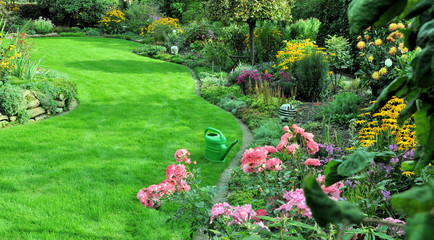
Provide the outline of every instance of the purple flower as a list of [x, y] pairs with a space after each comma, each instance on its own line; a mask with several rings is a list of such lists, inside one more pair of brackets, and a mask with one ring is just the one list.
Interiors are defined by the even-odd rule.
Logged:
[[393, 145], [389, 145], [389, 149], [392, 151], [396, 151], [394, 152], [398, 151], [397, 144], [391, 144]]
[[391, 197], [390, 192], [389, 191], [381, 190], [381, 192], [383, 196], [384, 199], [387, 200]]

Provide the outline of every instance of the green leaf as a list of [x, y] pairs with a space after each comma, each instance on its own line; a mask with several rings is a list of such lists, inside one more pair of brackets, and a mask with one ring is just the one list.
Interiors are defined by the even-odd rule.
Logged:
[[357, 151], [348, 156], [347, 160], [346, 160], [338, 166], [337, 172], [339, 175], [348, 177], [353, 175], [364, 169], [370, 162], [374, 160], [375, 154], [376, 153], [368, 152], [362, 149], [358, 149]]
[[[432, 87], [434, 84], [434, 77], [433, 73], [434, 65], [434, 58], [433, 60], [434, 52], [434, 47], [428, 47], [421, 50], [421, 51], [413, 60], [411, 63], [412, 69], [413, 67], [413, 71], [415, 82], [416, 82], [418, 87], [429, 88], [427, 87]], [[434, 42], [434, 37], [433, 40]]]
[[257, 235], [249, 235], [251, 236], [247, 236], [241, 239], [248, 240], [255, 240], [260, 239], [262, 238]]
[[414, 114], [414, 118], [416, 126], [416, 136], [419, 142], [422, 146], [426, 146], [427, 145], [430, 132], [430, 127], [431, 125], [430, 120], [430, 116], [428, 116], [428, 111], [431, 106], [430, 104], [424, 103], [422, 109]]
[[415, 162], [413, 161], [405, 161], [401, 163], [401, 167], [403, 171], [413, 171], [415, 167]]
[[267, 216], [254, 216], [256, 217], [260, 219], [261, 219], [273, 222], [280, 223], [280, 220]]
[[376, 101], [375, 104], [368, 108], [367, 111], [373, 112], [382, 107], [390, 100], [392, 96], [396, 95], [397, 92], [406, 84], [409, 79], [408, 76], [404, 75], [404, 76], [399, 77], [394, 80], [385, 88], [384, 88], [379, 96]]
[[419, 98], [420, 97], [420, 93], [418, 93], [410, 99], [407, 103], [405, 108], [400, 112], [398, 120], [398, 124], [402, 124], [415, 113], [417, 109], [416, 102]]
[[386, 152], [373, 152], [374, 154], [374, 160], [375, 162], [386, 163], [390, 163], [390, 158], [394, 157], [395, 155], [394, 153], [389, 151], [384, 151]]
[[341, 180], [345, 178], [345, 177], [340, 175], [337, 173], [339, 165], [343, 162], [339, 160], [331, 160], [327, 165], [324, 171], [325, 179], [325, 187], [328, 187]]
[[341, 212], [344, 218], [350, 222], [353, 223], [359, 223], [365, 215], [361, 210], [351, 204], [351, 203], [343, 201], [339, 201], [338, 204], [341, 210]]
[[384, 233], [378, 232], [372, 232], [373, 235], [380, 237], [383, 239], [390, 240], [394, 240], [396, 239]]
[[410, 216], [414, 216], [416, 214], [420, 212], [429, 211], [434, 208], [434, 185], [434, 180], [431, 180], [429, 184], [423, 187], [414, 187], [406, 191], [396, 195], [393, 195], [391, 200], [393, 206], [397, 209], [402, 211]]
[[336, 201], [334, 201], [327, 197], [316, 180], [313, 176], [307, 176], [304, 180], [303, 187], [307, 205], [308, 205], [312, 212], [312, 214], [318, 224], [323, 227], [327, 226], [330, 223], [337, 223], [342, 222], [343, 218], [340, 207], [338, 206]]
[[407, 0], [395, 0], [389, 8], [389, 9], [382, 14], [377, 22], [375, 22], [376, 27], [377, 26], [385, 24], [391, 20], [395, 17], [399, 15], [403, 12], [406, 7], [407, 3]]
[[291, 226], [295, 226], [311, 230], [315, 230], [315, 227], [301, 222], [289, 220], [285, 222], [287, 224], [285, 225]]
[[431, 239], [434, 235], [434, 220], [430, 213], [431, 212], [422, 212], [416, 214], [411, 218], [407, 218], [407, 221], [405, 227], [404, 227], [407, 238], [405, 239], [412, 240], [422, 240]]
[[406, 0], [384, 0], [380, 1], [376, 0], [353, 0], [348, 9], [348, 17], [350, 28], [351, 33], [358, 33], [362, 31], [373, 24], [380, 18], [382, 22], [387, 19], [396, 14], [401, 7], [401, 12], [404, 8], [401, 6], [404, 1], [406, 4]]
[[408, 19], [410, 19], [417, 16], [421, 14], [432, 6], [432, 0], [424, 0], [416, 4], [416, 6], [410, 11], [406, 17]]

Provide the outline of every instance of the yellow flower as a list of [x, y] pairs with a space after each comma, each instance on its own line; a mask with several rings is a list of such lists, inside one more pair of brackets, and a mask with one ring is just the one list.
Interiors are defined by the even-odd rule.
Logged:
[[371, 78], [372, 76], [372, 79], [377, 80], [380, 78], [380, 75], [378, 71], [376, 71], [372, 74]]
[[382, 67], [379, 71], [380, 75], [384, 75], [387, 74], [387, 68], [386, 67]]
[[359, 41], [357, 44], [357, 48], [361, 49], [360, 50], [364, 48], [366, 44], [364, 41]]
[[328, 74], [332, 75], [333, 73], [333, 71], [329, 71]]
[[375, 45], [376, 46], [381, 46], [383, 42], [382, 41], [381, 39], [377, 39], [377, 41], [376, 39], [374, 43]]
[[371, 62], [375, 59], [374, 58], [372, 55], [368, 57], [368, 61]]
[[389, 30], [391, 31], [395, 31], [397, 28], [397, 24], [393, 23], [392, 22], [389, 26]]
[[405, 27], [405, 25], [401, 23], [398, 23], [397, 26], [398, 29], [404, 29]]
[[395, 48], [397, 47], [392, 47], [389, 51], [390, 54], [393, 55], [395, 54], [397, 49]]
[[405, 171], [401, 174], [408, 177], [414, 176], [415, 175], [413, 171]]

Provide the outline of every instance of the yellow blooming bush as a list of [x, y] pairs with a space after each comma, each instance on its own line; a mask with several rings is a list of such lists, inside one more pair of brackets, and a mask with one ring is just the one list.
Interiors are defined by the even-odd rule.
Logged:
[[313, 52], [317, 52], [322, 54], [327, 55], [324, 48], [320, 48], [308, 39], [302, 41], [288, 42], [284, 50], [278, 52], [276, 56], [277, 60], [277, 67], [282, 70], [293, 70], [296, 63], [300, 61], [308, 55]]
[[179, 19], [175, 18], [167, 17], [163, 17], [165, 18], [158, 18], [151, 23], [148, 27], [144, 28], [142, 28], [142, 31], [140, 35], [143, 36], [147, 33], [152, 34], [153, 38], [157, 41], [164, 41], [164, 36], [168, 36], [166, 35], [171, 34], [174, 32], [178, 32], [182, 33], [182, 31], [179, 24]]
[[398, 146], [398, 150], [414, 149], [416, 145], [415, 132], [416, 127], [413, 122], [412, 118], [407, 119], [402, 126], [397, 124], [397, 120], [401, 111], [405, 108], [406, 104], [404, 100], [394, 96], [385, 106], [375, 113], [367, 112], [359, 115], [356, 123], [361, 127], [358, 138], [360, 146], [373, 148], [377, 150], [383, 150], [390, 145], [395, 144]]
[[408, 49], [404, 47], [403, 34], [398, 30], [405, 29], [405, 25], [402, 23], [392, 23], [388, 26], [366, 29], [363, 35], [357, 37], [357, 42], [356, 46], [359, 50], [358, 60], [360, 68], [359, 74], [361, 79], [361, 83], [370, 88], [374, 96], [378, 96], [382, 89], [389, 84], [392, 80], [408, 71], [409, 67], [410, 67], [408, 59], [409, 56]]
[[106, 12], [103, 17], [99, 22], [100, 25], [104, 32], [109, 33], [113, 33], [115, 34], [121, 32], [123, 25], [124, 27], [125, 21], [125, 15], [122, 11], [115, 9], [113, 9]]
[[[255, 54], [255, 62], [267, 62], [274, 61], [275, 57], [274, 53], [280, 50], [282, 45], [282, 41], [284, 38], [282, 33], [276, 24], [268, 23], [262, 23], [259, 27], [254, 30]], [[246, 34], [246, 37], [244, 41], [245, 47], [247, 49], [249, 45], [250, 34]]]

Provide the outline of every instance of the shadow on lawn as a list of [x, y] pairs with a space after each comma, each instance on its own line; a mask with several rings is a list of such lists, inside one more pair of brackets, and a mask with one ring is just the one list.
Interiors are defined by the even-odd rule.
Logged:
[[184, 67], [176, 64], [158, 61], [156, 60], [148, 59], [148, 61], [128, 60], [106, 60], [84, 61], [77, 61], [65, 63], [64, 66], [83, 70], [96, 71], [111, 73], [118, 73], [141, 74], [150, 74], [158, 72], [165, 73], [169, 72], [172, 73], [178, 73], [185, 72], [188, 70]]

